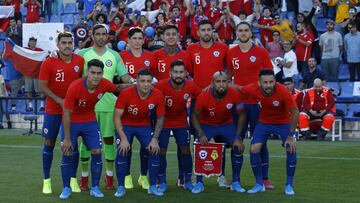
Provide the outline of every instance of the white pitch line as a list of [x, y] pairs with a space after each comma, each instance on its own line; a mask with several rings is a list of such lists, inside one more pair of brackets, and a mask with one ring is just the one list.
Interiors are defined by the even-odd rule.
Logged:
[[[360, 158], [352, 157], [328, 157], [310, 156], [297, 156], [298, 159], [308, 159], [327, 160], [337, 160], [354, 161], [360, 161]], [[3, 148], [13, 148], [32, 149], [40, 149], [43, 147], [39, 146], [21, 145], [8, 145], [0, 144], [0, 149]], [[286, 158], [286, 156], [284, 155], [270, 155], [271, 158]], [[178, 152], [174, 151], [169, 151], [166, 153], [171, 154], [175, 154]], [[132, 151], [135, 153], [139, 153], [139, 151], [137, 150]], [[244, 154], [244, 156], [249, 157], [249, 154]], [[54, 149], [58, 150], [61, 149], [57, 147]]]

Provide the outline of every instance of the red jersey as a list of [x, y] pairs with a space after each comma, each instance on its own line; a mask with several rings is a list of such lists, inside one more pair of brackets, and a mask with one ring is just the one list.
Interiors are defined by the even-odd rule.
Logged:
[[[270, 57], [265, 49], [254, 45], [248, 52], [242, 52], [238, 45], [230, 49], [227, 58], [227, 66], [229, 70], [233, 71], [234, 80], [234, 84], [242, 86], [258, 81], [258, 76], [261, 70], [265, 68], [266, 69], [273, 69]], [[250, 104], [255, 104], [256, 102], [250, 98], [245, 100], [245, 103]]]
[[187, 18], [184, 13], [180, 13], [178, 17], [172, 18], [170, 21], [171, 23], [177, 26], [180, 40], [186, 40], [186, 31], [189, 23]]
[[96, 121], [96, 118], [94, 109], [96, 104], [106, 92], [113, 92], [118, 88], [114, 84], [105, 78], [101, 78], [98, 86], [94, 92], [92, 93], [89, 92], [86, 86], [87, 77], [84, 77], [77, 80], [72, 83], [71, 84], [67, 92], [65, 97], [64, 108], [66, 108], [73, 111], [71, 117], [71, 122], [79, 123]]
[[[70, 63], [67, 63], [62, 60], [63, 59], [50, 57], [45, 60], [40, 67], [39, 80], [43, 80], [48, 82], [48, 88], [56, 95], [61, 98], [65, 98], [66, 92], [72, 82], [82, 77], [83, 68], [84, 64], [84, 59], [80, 56], [76, 54], [73, 54], [73, 57]], [[62, 114], [63, 110], [61, 106], [50, 97], [46, 97], [46, 101], [45, 112], [49, 114]]]
[[259, 105], [260, 109], [259, 121], [268, 124], [286, 124], [290, 122], [291, 116], [289, 109], [293, 108], [297, 108], [295, 103], [292, 98], [292, 96], [286, 87], [279, 83], [275, 83], [275, 89], [273, 95], [268, 97], [264, 96], [259, 85], [257, 81], [253, 83], [245, 86], [241, 90], [244, 96], [249, 96], [255, 99]]
[[210, 7], [210, 6], [209, 2], [208, 4], [204, 10], [205, 15], [209, 18], [207, 19], [213, 24], [211, 25], [215, 25], [216, 22], [220, 19], [221, 15], [221, 10], [220, 8], [216, 6], [217, 7]]
[[118, 53], [120, 54], [120, 55], [130, 76], [136, 79], [138, 71], [144, 68], [152, 70], [156, 69], [156, 60], [155, 55], [151, 52], [144, 50], [143, 51], [142, 55], [139, 57], [134, 56], [131, 51], [132, 50], [126, 50]]
[[234, 36], [234, 30], [231, 24], [232, 22], [231, 23], [228, 19], [224, 19], [223, 21], [218, 28], [218, 34], [220, 39], [225, 40], [233, 40]]
[[165, 50], [165, 48], [161, 48], [163, 49], [157, 50], [154, 53], [156, 58], [157, 64], [157, 68], [155, 68], [152, 72], [155, 76], [158, 81], [160, 80], [167, 79], [170, 77], [170, 66], [173, 61], [180, 59], [184, 62], [187, 71], [191, 70], [191, 61], [190, 57], [188, 53], [184, 51], [179, 49], [179, 51], [174, 55], [169, 55]]
[[32, 3], [32, 1], [29, 1], [27, 4], [27, 8], [26, 23], [34, 23], [39, 22], [39, 7], [36, 2]]
[[[325, 110], [329, 112], [332, 112], [335, 104], [334, 97], [331, 91], [327, 88], [323, 88], [322, 92], [321, 93], [317, 93], [313, 88], [309, 88], [311, 89], [308, 89], [306, 93], [305, 93], [303, 105], [304, 105], [304, 110], [308, 111], [312, 110], [317, 111], [321, 110]], [[314, 97], [312, 101], [309, 95], [309, 93], [310, 91], [314, 91]]]
[[201, 91], [194, 82], [189, 80], [185, 80], [183, 88], [180, 90], [175, 90], [172, 86], [170, 79], [165, 79], [155, 84], [155, 87], [160, 90], [163, 94], [165, 98], [165, 103], [166, 105], [165, 112], [164, 128], [184, 128], [188, 127], [186, 107], [187, 102], [189, 98], [195, 98], [199, 95]]
[[219, 101], [214, 98], [213, 93], [213, 89], [207, 90], [208, 91], [203, 90], [197, 98], [195, 105], [195, 109], [200, 111], [199, 120], [200, 124], [211, 125], [222, 125], [229, 124], [233, 122], [232, 116], [232, 112], [234, 108], [238, 110], [242, 109], [241, 103], [241, 99], [239, 91], [232, 87], [228, 87], [227, 92], [224, 98]]
[[[266, 44], [265, 35], [268, 39], [268, 42], [272, 42], [273, 40], [272, 34], [272, 30], [270, 29], [262, 29], [264, 28], [260, 29], [261, 42], [264, 46]], [[261, 16], [258, 21], [259, 26], [260, 25], [267, 26], [272, 26], [276, 24], [274, 20], [271, 17], [267, 18], [263, 17], [265, 16]]]
[[294, 88], [292, 92], [290, 92], [292, 96], [293, 100], [296, 104], [300, 112], [301, 110], [302, 112], [303, 106], [303, 102], [304, 96], [303, 92], [299, 90]]
[[194, 82], [201, 88], [204, 88], [211, 84], [211, 82], [213, 75], [216, 71], [224, 71], [225, 69], [226, 59], [228, 51], [228, 46], [225, 44], [220, 42], [216, 42], [209, 48], [203, 48], [200, 44], [196, 43], [194, 44], [190, 44], [187, 50], [190, 54], [192, 64], [192, 68], [189, 72], [193, 77]]
[[123, 125], [134, 126], [150, 126], [150, 115], [151, 111], [156, 110], [156, 114], [159, 118], [159, 116], [164, 116], [165, 112], [164, 96], [160, 91], [154, 88], [151, 91], [150, 95], [145, 99], [141, 99], [138, 94], [136, 86], [131, 86], [121, 91], [118, 99], [115, 106], [116, 109], [123, 109], [124, 112], [121, 118], [121, 122]]
[[[298, 61], [302, 61], [307, 62], [311, 55], [312, 49], [312, 43], [313, 43], [315, 38], [311, 32], [306, 32], [301, 34], [300, 34], [297, 40], [296, 41], [295, 47], [297, 59]], [[299, 38], [300, 39], [303, 41], [305, 41], [311, 43], [311, 45], [310, 46], [306, 46], [299, 42]]]

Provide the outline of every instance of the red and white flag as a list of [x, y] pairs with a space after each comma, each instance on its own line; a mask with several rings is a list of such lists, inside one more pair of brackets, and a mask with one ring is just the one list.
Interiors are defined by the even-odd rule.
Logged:
[[3, 54], [3, 58], [12, 62], [15, 69], [21, 73], [25, 76], [32, 78], [38, 78], [38, 77], [40, 71], [40, 67], [42, 63], [48, 55], [48, 52], [44, 51], [34, 51], [21, 47], [17, 45], [12, 41], [11, 41], [8, 37], [5, 42], [5, 49]]
[[206, 145], [202, 145], [199, 143], [194, 143], [194, 173], [197, 175], [203, 175], [207, 177], [214, 175], [221, 175], [222, 171], [222, 159], [224, 147], [224, 143], [209, 143]]

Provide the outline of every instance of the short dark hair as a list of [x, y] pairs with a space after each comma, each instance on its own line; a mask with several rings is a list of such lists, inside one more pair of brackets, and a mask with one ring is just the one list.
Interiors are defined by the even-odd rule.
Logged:
[[265, 6], [262, 11], [263, 13], [266, 9], [269, 10], [271, 13], [271, 8], [267, 6]]
[[259, 78], [260, 80], [261, 76], [271, 76], [269, 75], [275, 76], [274, 71], [271, 69], [262, 69], [259, 74]]
[[272, 32], [272, 36], [274, 33], [278, 33], [280, 36], [280, 32], [276, 30], [275, 30], [273, 31]]
[[107, 15], [104, 13], [98, 13], [96, 16], [96, 21], [98, 21], [101, 16], [104, 18], [104, 23], [107, 24]]
[[103, 28], [105, 28], [106, 31], [106, 27], [102, 24], [95, 24], [97, 25], [93, 26], [92, 30], [92, 34], [94, 35], [96, 31], [97, 30]]
[[72, 38], [72, 42], [73, 41], [73, 37], [72, 33], [68, 32], [62, 32], [58, 34], [57, 38], [57, 42], [59, 42], [62, 38], [67, 37], [68, 37]]
[[163, 27], [163, 32], [166, 32], [164, 31], [171, 29], [175, 29], [178, 33], [178, 27], [176, 25], [172, 24], [168, 24], [164, 26]]
[[238, 12], [238, 16], [242, 14], [243, 15], [247, 16], [247, 12], [246, 14], [245, 10], [241, 10]]
[[95, 66], [101, 68], [103, 71], [104, 67], [104, 63], [101, 61], [97, 59], [93, 59], [91, 60], [87, 63], [88, 67], [88, 70], [91, 66]]
[[355, 21], [353, 20], [349, 20], [351, 21], [347, 24], [350, 25], [353, 27], [357, 27], [357, 25]]
[[251, 25], [247, 22], [245, 21], [243, 21], [239, 23], [236, 27], [237, 29], [240, 25], [244, 25], [248, 26], [251, 31], [252, 31]]
[[284, 78], [282, 82], [285, 83], [285, 82], [289, 82], [294, 83], [293, 78], [291, 77], [286, 77], [288, 78]]
[[146, 68], [142, 68], [144, 69], [140, 69], [137, 74], [137, 78], [139, 78], [141, 76], [149, 76], [153, 77], [153, 76], [150, 70]]
[[144, 38], [144, 32], [142, 31], [143, 30], [137, 27], [133, 27], [129, 29], [128, 34], [128, 38], [130, 38], [136, 33], [141, 33]]
[[36, 41], [38, 40], [34, 37], [30, 37], [28, 41]]
[[209, 20], [205, 19], [206, 20], [202, 20], [198, 23], [198, 27], [200, 27], [202, 25], [206, 25], [207, 24], [211, 25], [212, 29], [213, 27], [213, 26], [211, 22]]
[[174, 67], [177, 66], [184, 66], [185, 69], [185, 65], [184, 62], [180, 59], [173, 61], [170, 66], [172, 71]]

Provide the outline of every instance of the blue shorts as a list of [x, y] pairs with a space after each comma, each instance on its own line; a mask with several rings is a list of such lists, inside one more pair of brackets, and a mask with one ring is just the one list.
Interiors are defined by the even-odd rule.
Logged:
[[172, 131], [175, 138], [177, 144], [181, 147], [188, 147], [190, 143], [190, 136], [188, 128], [163, 128], [159, 138], [159, 144], [160, 148], [164, 148], [166, 149], [168, 147], [170, 135], [170, 131]]
[[[221, 142], [226, 144], [227, 147], [233, 144], [234, 141], [236, 137], [236, 127], [232, 122], [231, 124], [221, 125], [207, 125], [201, 124], [201, 128], [204, 132], [206, 136], [208, 139], [209, 140], [216, 137], [217, 138], [216, 140], [217, 142], [221, 141]], [[198, 139], [198, 135], [197, 133], [197, 137]]]
[[53, 140], [56, 140], [57, 136], [59, 132], [62, 121], [62, 114], [52, 114], [44, 113], [44, 121], [43, 125], [42, 134], [41, 132], [42, 137]]
[[[244, 139], [246, 136], [247, 131], [249, 130], [251, 135], [252, 136], [256, 125], [258, 121], [259, 115], [259, 105], [257, 104], [244, 104], [245, 111], [246, 115], [246, 119], [244, 127], [240, 134], [242, 139]], [[237, 122], [237, 119], [235, 119], [233, 120]]]
[[[146, 147], [149, 145], [153, 136], [153, 132], [151, 126], [123, 126], [123, 130], [126, 136], [129, 143], [132, 144], [134, 136], [137, 138], [141, 145], [141, 146]], [[117, 144], [121, 143], [120, 142], [120, 137], [117, 132], [115, 135], [116, 136]]]
[[[84, 144], [87, 148], [88, 150], [97, 149], [101, 149], [102, 147], [102, 138], [101, 136], [99, 127], [97, 122], [95, 121], [91, 121], [93, 122], [75, 123], [71, 123], [70, 130], [71, 142], [73, 146], [77, 146], [77, 140], [79, 136], [81, 136]], [[61, 140], [62, 142], [64, 138], [64, 134], [62, 130], [61, 136]]]
[[282, 140], [283, 144], [284, 144], [288, 136], [292, 134], [290, 134], [290, 129], [291, 125], [289, 124], [267, 124], [260, 122], [259, 121], [255, 128], [254, 133], [251, 142], [251, 144], [263, 143], [262, 144], [266, 143], [267, 140], [270, 134], [275, 134], [280, 136]]

